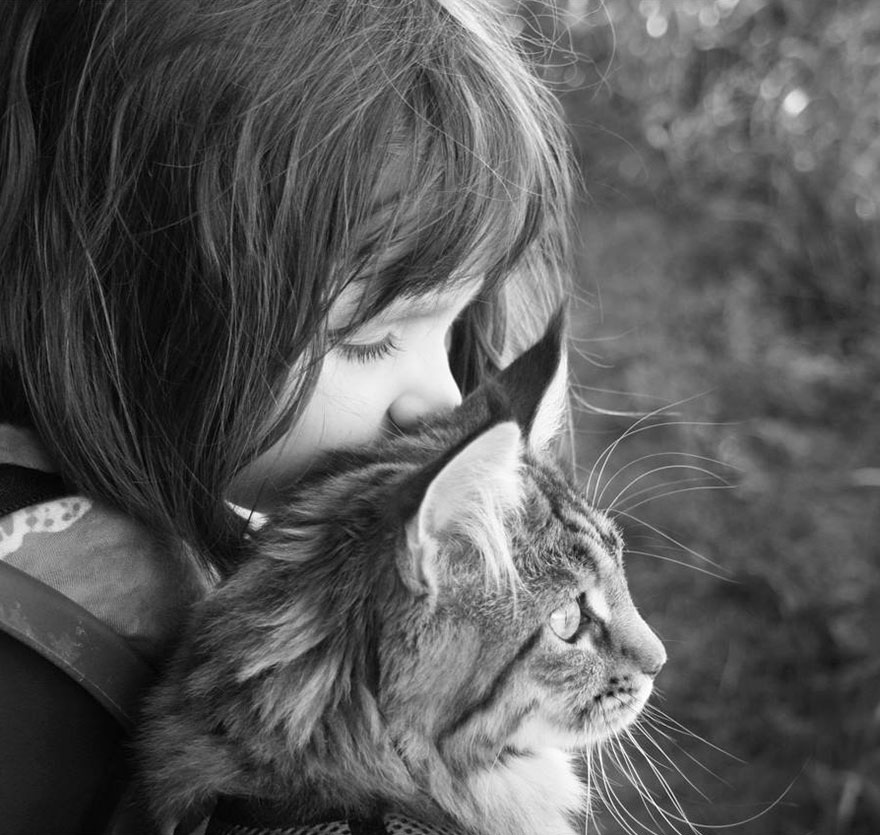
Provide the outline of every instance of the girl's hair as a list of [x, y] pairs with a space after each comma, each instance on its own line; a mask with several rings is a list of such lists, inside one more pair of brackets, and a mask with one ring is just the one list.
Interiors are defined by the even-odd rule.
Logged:
[[556, 105], [526, 64], [504, 19], [473, 0], [13, 0], [0, 36], [0, 271], [0, 418], [33, 426], [76, 488], [117, 505], [172, 541], [184, 540], [205, 563], [223, 571], [234, 563], [242, 525], [222, 501], [233, 475], [283, 434], [305, 404], [327, 346], [326, 312], [345, 284], [364, 280], [361, 322], [400, 297], [418, 295], [476, 275], [485, 276], [485, 292], [458, 324], [453, 339], [453, 371], [466, 391], [497, 366], [513, 312], [545, 310], [564, 282], [569, 194], [568, 157]]

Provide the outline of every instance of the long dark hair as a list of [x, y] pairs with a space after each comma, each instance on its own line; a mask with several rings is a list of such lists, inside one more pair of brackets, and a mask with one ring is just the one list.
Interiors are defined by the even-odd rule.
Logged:
[[[521, 58], [504, 23], [471, 0], [148, 0], [14, 0], [0, 36], [0, 275], [0, 418], [34, 427], [63, 473], [79, 490], [123, 508], [170, 542], [186, 542], [202, 563], [223, 571], [234, 562], [242, 525], [222, 501], [231, 478], [292, 424], [307, 399], [326, 347], [325, 318], [330, 305], [348, 281], [365, 281], [364, 319], [402, 295], [416, 295], [470, 275], [485, 275], [485, 293], [457, 326], [453, 344], [454, 372], [466, 390], [499, 363], [512, 304], [535, 311], [556, 294], [565, 274], [569, 190], [568, 161], [555, 104]], [[288, 395], [290, 368], [301, 372]]]

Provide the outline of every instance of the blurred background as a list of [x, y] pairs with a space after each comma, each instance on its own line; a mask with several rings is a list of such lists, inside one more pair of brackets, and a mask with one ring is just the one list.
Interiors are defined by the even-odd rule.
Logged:
[[[580, 405], [576, 424], [580, 470], [603, 506], [613, 505], [629, 539], [628, 571], [636, 603], [667, 644], [670, 660], [657, 681], [656, 712], [636, 737], [618, 771], [606, 756], [608, 784], [601, 789], [618, 813], [598, 812], [590, 828], [598, 832], [688, 832], [688, 818], [698, 830], [767, 835], [878, 835], [880, 831], [880, 158], [880, 2], [874, 0], [559, 0], [555, 23], [545, 4], [524, 1], [525, 18], [558, 43], [545, 70], [565, 108], [584, 182], [579, 217], [574, 371]], [[628, 788], [632, 768], [662, 812]]]

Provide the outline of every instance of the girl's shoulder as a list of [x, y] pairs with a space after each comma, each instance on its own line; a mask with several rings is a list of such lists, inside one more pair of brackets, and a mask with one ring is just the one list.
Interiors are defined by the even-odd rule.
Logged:
[[[104, 503], [79, 495], [71, 495], [26, 507], [0, 518], [0, 559], [32, 576], [65, 595], [112, 628], [149, 661], [158, 657], [178, 626], [188, 604], [204, 592], [205, 582], [159, 543], [144, 526]], [[6, 425], [0, 425], [0, 462], [46, 470], [46, 457], [32, 433]]]

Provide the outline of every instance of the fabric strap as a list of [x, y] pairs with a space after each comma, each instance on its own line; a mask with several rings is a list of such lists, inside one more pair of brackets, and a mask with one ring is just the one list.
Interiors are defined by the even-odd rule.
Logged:
[[86, 610], [56, 590], [16, 568], [0, 560], [0, 629], [27, 645], [68, 674], [95, 697], [127, 731], [132, 727], [136, 700], [154, 676], [152, 668], [136, 654], [120, 636]]
[[291, 825], [303, 818], [294, 803], [279, 803], [262, 798], [225, 796], [219, 799], [213, 813], [206, 835], [285, 835], [349, 835], [388, 835], [381, 812], [377, 807], [375, 813], [365, 817], [351, 818], [341, 811], [327, 813], [323, 821], [307, 825]]
[[395, 813], [388, 813], [366, 819], [346, 818], [343, 814], [334, 819], [308, 824], [300, 824], [278, 821], [273, 822], [258, 814], [249, 820], [246, 813], [246, 806], [237, 802], [232, 804], [236, 811], [228, 816], [223, 812], [231, 809], [221, 800], [205, 831], [205, 835], [464, 835], [462, 830], [423, 822]]
[[[17, 568], [0, 559], [0, 629], [28, 646], [69, 675], [86, 690], [128, 731], [132, 727], [136, 700], [153, 678], [155, 672], [118, 634], [85, 609], [58, 591]], [[0, 517], [22, 508], [66, 495], [69, 491], [59, 475], [9, 464], [0, 464]]]

